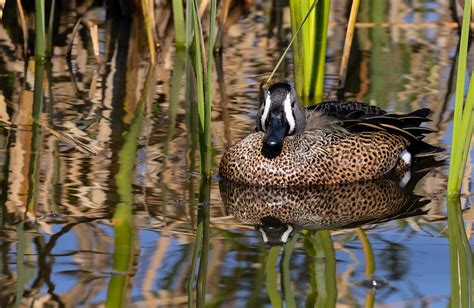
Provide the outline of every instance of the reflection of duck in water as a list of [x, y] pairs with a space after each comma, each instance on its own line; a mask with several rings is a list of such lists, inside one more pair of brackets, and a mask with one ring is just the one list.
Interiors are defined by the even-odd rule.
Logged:
[[412, 163], [413, 158], [430, 156], [441, 151], [438, 147], [431, 146], [422, 140], [425, 133], [433, 132], [430, 128], [419, 127], [421, 123], [428, 121], [427, 116], [430, 110], [423, 108], [406, 115], [390, 115], [375, 106], [351, 102], [327, 102], [318, 104], [306, 112], [297, 101], [289, 84], [278, 83], [273, 85], [265, 92], [264, 101], [259, 110], [257, 120], [257, 132], [248, 136], [227, 150], [220, 163], [220, 174], [227, 179], [250, 185], [268, 185], [285, 187], [296, 186], [324, 185], [374, 179], [380, 177], [394, 169], [403, 170]]
[[421, 200], [420, 196], [413, 194], [412, 189], [425, 173], [415, 173], [405, 188], [401, 187], [397, 177], [386, 177], [373, 181], [324, 186], [284, 188], [280, 187], [248, 186], [225, 180], [220, 181], [220, 190], [224, 205], [229, 213], [243, 222], [256, 225], [265, 242], [273, 245], [284, 244], [295, 230], [302, 228], [311, 230], [328, 229], [351, 228], [365, 224], [385, 221], [405, 217], [424, 214], [422, 208], [430, 200]]

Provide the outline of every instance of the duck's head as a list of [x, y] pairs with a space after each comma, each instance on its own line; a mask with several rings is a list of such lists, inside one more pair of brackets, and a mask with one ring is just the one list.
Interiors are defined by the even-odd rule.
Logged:
[[295, 231], [295, 227], [290, 224], [281, 222], [279, 219], [271, 216], [267, 216], [260, 219], [262, 224], [256, 226], [258, 231], [261, 233], [263, 241], [268, 245], [273, 246], [280, 246], [286, 244], [293, 236]]
[[285, 137], [300, 134], [305, 130], [306, 120], [305, 111], [296, 99], [296, 97], [289, 83], [275, 83], [266, 90], [258, 112], [257, 121], [257, 131], [261, 131], [265, 133], [263, 141], [263, 147], [269, 149], [281, 149]]

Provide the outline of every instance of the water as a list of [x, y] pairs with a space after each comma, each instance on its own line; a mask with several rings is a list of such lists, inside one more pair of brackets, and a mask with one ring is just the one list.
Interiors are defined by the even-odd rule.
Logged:
[[[427, 214], [385, 221], [402, 216], [400, 211], [365, 220], [364, 229], [344, 228], [339, 215], [335, 217], [336, 230], [311, 232], [296, 228], [283, 248], [270, 248], [263, 243], [261, 231], [255, 229], [254, 222], [236, 219], [220, 197], [218, 178], [214, 177], [210, 190], [210, 204], [199, 204], [199, 166], [195, 118], [188, 111], [194, 108], [194, 98], [185, 87], [185, 57], [175, 52], [171, 27], [165, 24], [160, 29], [162, 38], [159, 61], [146, 98], [135, 154], [120, 156], [124, 148], [134, 144], [123, 136], [133, 128], [135, 110], [140, 104], [147, 74], [146, 47], [138, 20], [107, 20], [98, 27], [104, 65], [99, 66], [94, 56], [89, 32], [83, 26], [76, 37], [70, 68], [64, 56], [77, 14], [73, 8], [62, 13], [50, 82], [44, 84], [46, 96], [42, 116], [37, 178], [30, 179], [34, 135], [28, 122], [28, 107], [32, 102], [34, 65], [30, 65], [25, 76], [19, 50], [21, 46], [11, 16], [12, 8], [6, 7], [0, 33], [0, 114], [2, 120], [22, 124], [12, 129], [2, 129], [0, 159], [3, 208], [1, 218], [1, 306], [32, 305], [100, 306], [113, 299], [123, 299], [127, 306], [147, 307], [187, 305], [191, 293], [194, 306], [202, 297], [195, 293], [196, 277], [188, 293], [189, 276], [204, 277], [197, 261], [193, 276], [193, 258], [199, 222], [209, 220], [206, 292], [206, 304], [210, 306], [246, 305], [252, 307], [286, 304], [299, 306], [319, 300], [318, 305], [359, 306], [371, 304], [393, 306], [445, 306], [452, 302], [446, 198], [447, 165], [432, 168], [417, 184], [414, 193], [427, 203], [422, 208]], [[393, 2], [382, 4], [377, 1], [362, 3], [346, 84], [345, 97], [375, 104], [394, 112], [407, 112], [427, 106], [433, 110], [431, 126], [439, 131], [427, 138], [428, 142], [450, 148], [453, 104], [453, 68], [458, 37], [447, 1]], [[269, 37], [269, 1], [258, 1], [245, 12], [233, 11], [221, 56], [216, 59], [213, 113], [213, 169], [215, 174], [224, 149], [252, 131], [256, 114], [259, 82], [270, 73], [288, 39], [288, 10], [284, 8], [282, 32], [275, 26]], [[330, 26], [326, 89], [328, 98], [334, 98], [344, 37], [345, 1], [334, 1]], [[471, 150], [461, 201], [467, 230], [471, 231], [473, 178]], [[83, 153], [53, 135], [55, 131], [68, 132], [98, 150], [98, 155]], [[29, 198], [34, 195], [36, 216], [24, 221]], [[287, 61], [276, 80], [291, 80], [291, 61]], [[133, 165], [134, 169], [118, 182], [115, 176]], [[162, 18], [170, 11], [165, 6], [158, 12]]]

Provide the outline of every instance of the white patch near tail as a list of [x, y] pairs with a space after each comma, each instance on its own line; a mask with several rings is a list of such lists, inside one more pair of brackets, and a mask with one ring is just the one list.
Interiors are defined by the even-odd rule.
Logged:
[[407, 165], [411, 165], [412, 157], [411, 153], [410, 153], [406, 150], [404, 150], [400, 155], [400, 157]]
[[402, 179], [400, 180], [399, 185], [399, 186], [403, 188], [407, 185], [411, 178], [411, 173], [408, 169], [408, 171], [406, 171]]

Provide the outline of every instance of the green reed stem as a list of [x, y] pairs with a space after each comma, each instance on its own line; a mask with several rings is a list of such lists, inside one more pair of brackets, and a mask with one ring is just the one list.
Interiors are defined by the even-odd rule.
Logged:
[[331, 236], [330, 231], [326, 230], [321, 230], [306, 234], [304, 247], [308, 255], [315, 260], [310, 264], [310, 278], [311, 292], [308, 296], [306, 303], [306, 306], [317, 307], [335, 307], [337, 297], [336, 278], [336, 267], [335, 252]]
[[[322, 100], [324, 88], [324, 70], [326, 53], [328, 21], [329, 21], [330, 0], [322, 0], [318, 1], [312, 0], [290, 0], [290, 12], [292, 20], [292, 33], [294, 37], [298, 36], [293, 45], [293, 57], [295, 88], [298, 95], [302, 100], [302, 104], [306, 106], [313, 102], [318, 102]], [[302, 27], [301, 32], [296, 27], [298, 24]]]
[[27, 209], [28, 213], [34, 213], [36, 209], [37, 199], [40, 160], [41, 138], [41, 129], [40, 120], [44, 99], [44, 91], [43, 86], [45, 67], [44, 58], [40, 59], [36, 58], [35, 63], [34, 97], [32, 117], [33, 117], [32, 126], [31, 156], [29, 170], [29, 187]]
[[194, 10], [193, 7], [195, 6], [187, 1], [186, 9], [185, 14], [185, 25], [186, 27], [185, 46], [187, 50], [190, 48], [192, 41], [192, 37], [194, 26], [194, 19], [193, 14]]
[[153, 28], [155, 24], [155, 21], [151, 18], [149, 2], [148, 0], [141, 0], [141, 5], [143, 14], [145, 21], [145, 27], [150, 55], [151, 63], [154, 64], [155, 62], [156, 53], [155, 46], [155, 41], [154, 32]]
[[200, 165], [201, 176], [206, 179], [210, 179], [211, 175], [211, 153], [212, 149], [211, 136], [212, 80], [212, 53], [214, 45], [216, 9], [217, 4], [216, 0], [211, 0], [211, 15], [209, 32], [208, 53], [207, 60], [205, 53], [205, 46], [203, 36], [202, 26], [198, 10], [197, 0], [193, 0], [193, 21], [195, 38], [194, 51], [194, 60], [197, 85], [197, 96], [200, 124], [200, 147], [201, 167]]
[[211, 182], [203, 178], [200, 183], [199, 201], [198, 216], [198, 225], [202, 223], [202, 246], [201, 253], [198, 276], [197, 283], [198, 285], [196, 289], [198, 290], [197, 297], [197, 307], [205, 307], [206, 300], [207, 286], [207, 276], [209, 253], [209, 243], [210, 231], [209, 227], [210, 221], [210, 195], [211, 187], [210, 189]]
[[173, 14], [174, 23], [175, 31], [175, 43], [177, 47], [186, 47], [186, 24], [184, 18], [183, 9], [183, 5], [182, 0], [172, 0]]
[[279, 253], [279, 247], [273, 247], [269, 250], [265, 264], [265, 269], [267, 278], [266, 280], [267, 292], [271, 302], [272, 307], [282, 307], [282, 300], [278, 291], [277, 280], [277, 274], [276, 267], [278, 259]]
[[466, 234], [461, 209], [461, 204], [459, 199], [456, 195], [455, 197], [448, 197], [448, 235], [450, 251], [450, 274], [451, 296], [451, 307], [470, 307], [470, 303], [474, 300], [473, 296], [472, 287], [473, 263], [472, 265], [473, 258], [470, 244]]
[[192, 258], [191, 267], [191, 271], [187, 285], [188, 301], [188, 307], [194, 307], [197, 305], [194, 301], [194, 284], [197, 266], [199, 258], [201, 254], [202, 249], [203, 233], [203, 223], [197, 223], [196, 233], [194, 243]]
[[309, 99], [315, 98], [315, 102], [321, 102], [324, 94], [324, 79], [325, 65], [327, 41], [327, 35], [329, 18], [330, 8], [330, 0], [322, 0], [319, 5], [320, 7], [316, 12], [316, 38], [313, 42], [314, 46], [313, 55], [316, 59], [315, 63], [312, 62], [312, 70], [310, 75], [310, 83], [308, 84], [307, 97]]
[[209, 31], [208, 45], [207, 68], [207, 79], [205, 91], [205, 99], [206, 97], [205, 106], [205, 116], [204, 137], [204, 141], [205, 147], [203, 152], [205, 156], [204, 167], [205, 172], [204, 173], [205, 178], [211, 178], [211, 157], [212, 151], [211, 128], [211, 115], [212, 103], [213, 65], [213, 54], [215, 42], [215, 31], [217, 4], [217, 0], [211, 0], [211, 9]]
[[473, 110], [474, 102], [474, 90], [473, 75], [471, 75], [471, 80], [466, 100], [464, 105], [464, 94], [467, 65], [467, 58], [471, 9], [472, 1], [465, 1], [465, 3], [461, 33], [457, 71], [456, 90], [452, 139], [451, 158], [448, 182], [448, 195], [458, 195], [460, 192], [465, 166], [467, 159], [467, 153], [469, 149], [472, 132], [474, 112]]
[[335, 307], [337, 295], [336, 280], [336, 266], [335, 253], [331, 236], [329, 230], [321, 230], [316, 233], [315, 249], [316, 247], [316, 275], [318, 295], [315, 307]]
[[16, 227], [16, 234], [18, 239], [16, 253], [17, 280], [15, 302], [15, 307], [22, 307], [21, 304], [24, 294], [25, 286], [27, 282], [27, 273], [28, 269], [25, 265], [25, 261], [26, 247], [27, 241], [24, 226], [25, 221], [21, 221]]
[[49, 20], [48, 25], [46, 45], [46, 49], [45, 53], [48, 58], [51, 58], [53, 53], [53, 32], [55, 13], [55, 6], [56, 0], [52, 0], [51, 5]]
[[[301, 44], [298, 39], [299, 38], [298, 34], [318, 2], [319, 1], [315, 0], [303, 19], [301, 22], [299, 14], [296, 14], [296, 11], [299, 11], [300, 4], [299, 0], [294, 2], [295, 9], [291, 11], [291, 21], [292, 29], [296, 29], [292, 35], [292, 38], [288, 45], [285, 49], [280, 58], [269, 77], [264, 84], [269, 84], [271, 80], [283, 61], [285, 57], [291, 46], [293, 46], [294, 53], [294, 57], [295, 57], [295, 51], [298, 51]], [[295, 81], [295, 87], [301, 86], [301, 91], [303, 91], [302, 88], [303, 83], [302, 80], [302, 74], [295, 73], [301, 70], [301, 65], [300, 61], [294, 61]], [[296, 56], [299, 57], [299, 54]]]
[[372, 278], [375, 271], [374, 253], [370, 242], [367, 236], [367, 235], [363, 229], [359, 227], [360, 228], [356, 228], [356, 231], [360, 241], [361, 241], [362, 247], [363, 249], [366, 262], [365, 278], [368, 279]]
[[44, 61], [46, 55], [45, 52], [46, 47], [45, 26], [45, 7], [44, 0], [35, 0], [35, 55], [36, 59], [40, 61]]
[[135, 112], [135, 116], [131, 125], [125, 136], [125, 141], [118, 154], [118, 161], [119, 169], [115, 177], [118, 192], [120, 201], [115, 210], [113, 218], [114, 226], [114, 251], [113, 272], [107, 290], [106, 307], [125, 307], [127, 303], [127, 296], [130, 285], [131, 274], [133, 267], [133, 259], [135, 252], [135, 233], [133, 219], [133, 204], [134, 200], [133, 187], [135, 160], [140, 132], [144, 117], [144, 107], [148, 97], [149, 89], [152, 83], [154, 70], [154, 66], [150, 65], [141, 94], [141, 97], [137, 105]]
[[291, 288], [291, 272], [290, 268], [291, 258], [297, 242], [299, 237], [296, 233], [295, 236], [284, 246], [282, 259], [280, 264], [281, 270], [281, 274], [282, 286], [284, 297], [285, 303], [285, 307], [289, 308], [293, 307], [297, 307], [294, 295]]

